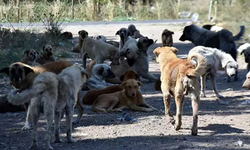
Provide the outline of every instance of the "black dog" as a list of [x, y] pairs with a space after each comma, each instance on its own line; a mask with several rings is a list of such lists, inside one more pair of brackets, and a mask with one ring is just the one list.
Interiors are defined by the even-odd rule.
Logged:
[[[235, 36], [233, 36], [232, 32], [228, 31], [230, 30], [222, 29], [221, 31], [215, 32], [207, 30], [208, 29], [201, 28], [193, 24], [188, 26], [187, 26], [184, 28], [182, 36], [178, 39], [181, 41], [189, 40], [190, 41], [195, 45], [198, 46], [198, 45], [208, 47], [216, 48], [228, 53], [236, 60], [237, 56], [237, 51], [235, 41], [240, 39], [243, 35], [245, 31], [245, 27], [243, 26], [240, 27], [241, 29], [239, 33]], [[236, 73], [235, 80], [237, 80], [237, 75]], [[228, 81], [230, 81], [230, 78], [228, 78]]]

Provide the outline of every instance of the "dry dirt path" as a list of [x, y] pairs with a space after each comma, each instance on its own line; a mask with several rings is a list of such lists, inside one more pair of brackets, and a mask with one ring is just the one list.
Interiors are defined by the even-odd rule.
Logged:
[[[187, 97], [185, 100], [182, 129], [176, 132], [173, 127], [168, 123], [163, 111], [164, 109], [161, 92], [154, 91], [154, 83], [148, 83], [143, 79], [144, 85], [141, 89], [148, 103], [162, 111], [158, 112], [147, 113], [135, 112], [131, 112], [131, 116], [138, 119], [136, 123], [123, 122], [119, 122], [118, 119], [121, 113], [98, 114], [91, 111], [91, 107], [85, 106], [85, 113], [80, 123], [74, 126], [74, 131], [73, 135], [78, 141], [73, 144], [67, 144], [65, 136], [65, 121], [63, 118], [61, 131], [64, 142], [57, 144], [52, 144], [55, 150], [135, 150], [195, 150], [217, 150], [250, 149], [250, 122], [249, 117], [250, 109], [250, 104], [242, 105], [241, 103], [249, 99], [249, 91], [241, 88], [242, 83], [245, 79], [246, 70], [245, 69], [246, 65], [240, 55], [239, 58], [239, 81], [227, 83], [224, 76], [217, 77], [218, 88], [220, 93], [225, 96], [224, 100], [228, 101], [229, 105], [219, 105], [215, 100], [209, 81], [207, 87], [207, 98], [201, 98], [199, 113], [198, 136], [190, 136], [190, 130], [192, 123], [192, 112], [190, 99]], [[0, 150], [20, 150], [27, 149], [30, 144], [30, 131], [21, 131], [21, 127], [24, 125], [25, 117], [25, 112], [21, 113], [10, 113], [0, 114], [1, 119], [0, 126]], [[174, 31], [174, 44], [179, 50], [178, 57], [185, 57], [193, 45], [188, 42], [183, 43], [178, 40], [182, 31], [183, 25], [177, 24], [172, 25], [164, 23], [150, 24], [151, 23], [143, 24], [135, 24], [142, 34], [155, 40], [158, 39], [157, 46], [161, 43], [160, 37], [162, 31], [166, 28]], [[90, 35], [99, 34], [105, 35], [110, 39], [118, 39], [114, 34], [122, 27], [127, 27], [128, 23], [124, 24], [94, 25], [78, 25], [66, 27], [65, 30], [71, 31], [76, 37], [78, 31], [82, 29], [87, 30]], [[149, 51], [150, 59], [150, 72], [157, 76], [160, 76], [159, 65], [154, 61], [153, 48]], [[45, 119], [42, 116], [39, 123], [39, 149], [43, 149], [43, 144]], [[171, 112], [175, 115], [175, 103], [172, 99]], [[80, 62], [80, 59], [72, 59], [72, 60]]]

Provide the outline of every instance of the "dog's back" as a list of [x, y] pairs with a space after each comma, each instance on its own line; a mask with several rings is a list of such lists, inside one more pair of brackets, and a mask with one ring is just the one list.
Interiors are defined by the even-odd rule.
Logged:
[[86, 105], [92, 105], [97, 98], [99, 96], [103, 94], [113, 93], [119, 91], [123, 90], [121, 89], [123, 88], [119, 85], [112, 85], [114, 86], [109, 86], [106, 88], [97, 90], [93, 89], [95, 90], [89, 90], [85, 95], [82, 100], [82, 103]]

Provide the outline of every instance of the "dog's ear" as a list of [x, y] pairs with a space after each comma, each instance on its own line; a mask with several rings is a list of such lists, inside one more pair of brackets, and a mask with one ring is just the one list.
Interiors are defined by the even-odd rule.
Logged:
[[118, 30], [115, 35], [119, 35], [120, 34], [120, 30]]
[[138, 48], [141, 49], [143, 48], [143, 46], [142, 42], [138, 42], [137, 45]]
[[78, 33], [80, 36], [81, 32], [81, 31], [79, 31]]
[[141, 81], [137, 81], [138, 85], [139, 86], [143, 87], [143, 83]]
[[[148, 42], [149, 45], [155, 44], [154, 43], [153, 39], [149, 39]], [[157, 40], [156, 39], [156, 41], [157, 41]]]
[[245, 56], [245, 50], [243, 50], [240, 54], [240, 55], [244, 54]]
[[126, 30], [128, 31], [127, 35], [128, 33], [128, 36], [132, 35], [130, 31]]
[[102, 75], [104, 71], [104, 68], [102, 67], [98, 70], [97, 74], [100, 75]]
[[124, 90], [126, 87], [127, 81], [124, 82], [123, 81], [121, 85]]
[[88, 37], [88, 33], [89, 32], [85, 31], [86, 37]]
[[159, 48], [156, 48], [153, 52], [157, 57], [160, 53], [161, 47], [157, 47]]
[[24, 53], [24, 54], [28, 54], [29, 50], [26, 50]]
[[172, 51], [176, 54], [178, 51], [178, 49], [174, 47], [170, 47]]
[[7, 67], [2, 69], [1, 68], [0, 73], [4, 73], [8, 75], [9, 77], [9, 67]]
[[23, 67], [25, 74], [26, 75], [30, 73], [30, 72], [34, 72], [34, 70], [28, 67], [24, 66]]

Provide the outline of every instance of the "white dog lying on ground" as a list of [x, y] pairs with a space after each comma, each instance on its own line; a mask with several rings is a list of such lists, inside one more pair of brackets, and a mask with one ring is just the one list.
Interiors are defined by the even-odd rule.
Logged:
[[[209, 74], [210, 76], [214, 92], [218, 98], [222, 98], [224, 96], [222, 96], [218, 93], [216, 83], [216, 79], [215, 77], [218, 70], [224, 69], [229, 77], [235, 76], [238, 68], [238, 64], [237, 63], [230, 54], [228, 54], [220, 50], [215, 48], [211, 48], [202, 46], [197, 46], [192, 49], [189, 52], [188, 56], [192, 56], [194, 53], [202, 55], [206, 60], [207, 62], [207, 72], [201, 76], [201, 97], [205, 97], [206, 79], [206, 75]], [[227, 102], [220, 100], [217, 101], [221, 104], [226, 104]]]
[[92, 69], [92, 76], [88, 79], [87, 80], [83, 85], [82, 90], [88, 90], [97, 89], [101, 89], [105, 88], [109, 85], [113, 85], [112, 84], [106, 83], [105, 79], [109, 79], [112, 80], [112, 78], [115, 78], [115, 74], [111, 71], [111, 67], [107, 64], [103, 63], [104, 64], [95, 64]]

